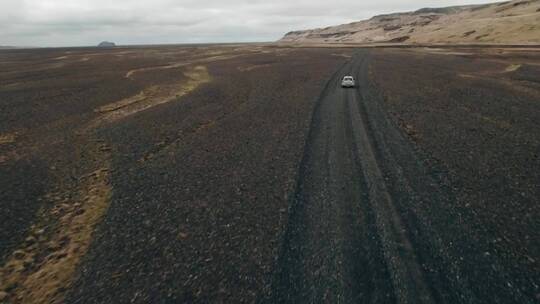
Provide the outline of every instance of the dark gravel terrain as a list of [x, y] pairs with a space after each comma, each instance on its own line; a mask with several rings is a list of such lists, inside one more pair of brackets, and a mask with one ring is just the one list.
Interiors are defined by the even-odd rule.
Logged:
[[[540, 82], [540, 54], [536, 49], [504, 48], [391, 49], [293, 48], [253, 45], [206, 46], [202, 45], [99, 49], [0, 50], [0, 303], [521, 303], [540, 302], [540, 174]], [[356, 76], [357, 88], [341, 89], [340, 78], [347, 74]]]
[[[493, 84], [484, 92], [481, 86], [468, 86], [463, 83], [458, 88], [481, 91], [471, 98], [466, 93], [457, 100], [450, 100], [441, 90], [451, 90], [452, 81], [443, 77], [459, 77], [464, 66], [477, 72], [485, 64], [481, 72], [486, 73], [495, 68], [493, 63], [480, 61], [461, 65], [462, 57], [451, 54], [435, 55], [417, 51], [378, 50], [358, 53], [338, 75], [354, 74], [359, 82], [357, 90], [345, 90], [339, 87], [339, 78], [334, 78], [323, 95], [314, 117], [300, 175], [287, 232], [272, 291], [265, 302], [310, 303], [318, 302], [337, 303], [535, 303], [538, 299], [539, 268], [537, 263], [539, 238], [538, 205], [538, 159], [533, 159], [538, 152], [538, 105], [532, 96], [499, 95], [503, 91]], [[483, 144], [491, 138], [477, 136], [476, 129], [485, 128], [486, 119], [470, 122], [463, 113], [453, 114], [458, 108], [453, 103], [471, 107], [480, 101], [490, 105], [519, 109], [527, 143], [524, 151], [499, 141], [501, 149], [506, 146], [519, 155], [497, 150], [492, 146]], [[500, 152], [498, 162], [489, 158], [491, 169], [500, 172], [509, 167], [526, 176], [521, 194], [512, 188], [516, 183], [498, 184], [483, 176], [469, 177], [482, 166], [482, 162], [468, 163], [465, 173], [454, 167], [468, 161], [468, 155], [452, 155], [452, 151], [464, 151], [472, 141], [485, 157]], [[495, 74], [503, 79], [513, 72], [515, 59], [509, 55], [501, 65], [505, 74]], [[516, 194], [524, 199], [505, 202], [504, 193]], [[455, 132], [467, 134], [469, 140], [456, 139], [450, 147]], [[441, 150], [456, 158], [451, 162], [435, 153]], [[517, 94], [529, 83], [516, 83]], [[527, 87], [529, 94], [538, 94], [533, 84]], [[436, 97], [423, 93], [423, 89], [437, 91]], [[476, 107], [477, 111], [505, 112], [491, 108], [483, 109]], [[424, 132], [437, 136], [430, 141], [423, 136]], [[470, 124], [457, 131], [458, 121]], [[502, 219], [493, 218], [498, 215], [513, 227], [501, 225]], [[492, 136], [506, 136], [499, 130], [494, 130]], [[522, 103], [514, 106], [506, 104], [517, 100]], [[512, 179], [511, 173], [506, 173], [502, 178]], [[526, 200], [525, 191], [533, 200]], [[521, 234], [511, 235], [513, 229]], [[429, 83], [440, 80], [445, 83]], [[512, 117], [507, 113], [499, 116]], [[402, 73], [398, 67], [405, 66]]]
[[[433, 174], [452, 192], [450, 204], [457, 211], [461, 232], [456, 231], [452, 242], [466, 269], [473, 270], [476, 276], [471, 283], [480, 293], [483, 299], [496, 300], [497, 291], [509, 287], [527, 297], [539, 299], [540, 266], [539, 262], [540, 252], [540, 131], [540, 69], [540, 53], [523, 50], [465, 50], [453, 55], [424, 54], [420, 52], [379, 52], [374, 54], [370, 72], [380, 92], [381, 102], [397, 124], [401, 126], [420, 154], [425, 156]], [[462, 242], [466, 235], [472, 245], [487, 258], [484, 266], [471, 255], [473, 247], [466, 247]], [[449, 218], [442, 208], [440, 218], [432, 217], [435, 224]], [[500, 297], [499, 302], [512, 303], [512, 298]], [[411, 74], [408, 78], [398, 76], [406, 72]], [[500, 276], [497, 283], [497, 271]]]
[[[284, 58], [268, 55], [261, 55], [209, 65], [212, 82], [196, 91], [182, 102], [169, 104], [129, 118], [117, 125], [99, 132], [109, 142], [114, 142], [114, 167], [129, 169], [112, 177], [114, 192], [110, 209], [95, 237], [95, 245], [89, 253], [87, 264], [83, 266], [84, 273], [71, 296], [72, 301], [103, 303], [132, 300], [139, 303], [174, 301], [183, 302], [252, 302], [267, 283], [287, 217], [287, 198], [293, 187], [313, 106], [323, 85], [335, 68], [344, 58], [329, 56], [328, 51], [310, 51], [289, 55]], [[240, 73], [237, 68], [245, 65], [266, 65], [260, 68]]]

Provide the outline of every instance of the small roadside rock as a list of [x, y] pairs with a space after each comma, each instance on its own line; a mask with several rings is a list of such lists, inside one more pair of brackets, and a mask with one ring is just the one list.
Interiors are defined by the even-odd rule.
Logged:
[[21, 250], [15, 250], [17, 251], [13, 252], [13, 257], [18, 260], [20, 260], [24, 258], [25, 257], [25, 253]]
[[35, 243], [36, 242], [36, 238], [32, 236], [30, 236], [25, 239], [25, 240], [27, 244], [31, 245]]

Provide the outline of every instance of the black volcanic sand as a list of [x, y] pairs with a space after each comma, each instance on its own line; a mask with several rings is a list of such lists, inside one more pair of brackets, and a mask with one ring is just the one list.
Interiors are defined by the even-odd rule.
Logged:
[[[426, 158], [432, 172], [453, 193], [452, 206], [458, 210], [463, 234], [471, 238], [491, 261], [484, 270], [467, 259], [468, 248], [459, 242], [459, 236], [455, 236], [454, 249], [463, 255], [465, 267], [475, 271], [478, 282], [489, 281], [490, 271], [503, 264], [506, 270], [507, 284], [534, 298], [539, 298], [540, 268], [539, 264], [540, 250], [540, 123], [540, 53], [523, 50], [485, 50], [457, 49], [457, 55], [432, 54], [426, 52], [385, 50], [374, 52], [370, 73], [380, 92], [385, 109], [414, 145], [418, 153]], [[494, 294], [483, 294], [484, 299], [490, 299]], [[512, 286], [511, 277], [519, 286]], [[406, 210], [410, 206], [400, 206]]]
[[3, 210], [0, 225], [2, 240], [0, 244], [0, 256], [8, 254], [23, 237], [40, 207], [48, 208], [48, 200], [44, 198], [46, 194], [57, 190], [57, 184], [72, 184], [81, 175], [88, 172], [88, 165], [76, 155], [75, 131], [91, 119], [96, 117], [95, 108], [137, 93], [144, 87], [144, 82], [125, 80], [124, 75], [131, 69], [165, 63], [160, 58], [149, 60], [143, 55], [150, 50], [138, 50], [134, 60], [114, 55], [126, 50], [100, 51], [96, 49], [39, 49], [37, 50], [12, 50], [0, 52], [0, 63], [2, 67], [0, 74], [0, 136], [14, 135], [14, 139], [0, 145], [0, 176], [2, 183], [0, 196]]
[[[95, 233], [92, 247], [81, 266], [81, 274], [68, 298], [69, 302], [114, 302], [135, 299], [143, 302], [169, 299], [213, 301], [220, 299], [255, 299], [262, 286], [268, 283], [287, 218], [288, 198], [294, 185], [314, 105], [327, 79], [347, 58], [333, 54], [351, 53], [347, 50], [300, 50], [248, 47], [202, 47], [174, 48], [51, 50], [14, 51], [2, 53], [7, 69], [0, 74], [2, 116], [0, 134], [17, 134], [15, 141], [0, 146], [3, 159], [0, 165], [3, 184], [2, 206], [11, 217], [2, 222], [2, 252], [5, 258], [23, 240], [38, 211], [50, 208], [48, 192], [75, 188], [80, 177], [100, 167], [99, 159], [85, 151], [93, 141], [105, 145], [112, 150], [111, 180], [113, 195], [108, 212]], [[148, 86], [183, 79], [184, 67], [142, 71], [130, 79], [124, 77], [130, 70], [167, 65], [182, 62], [206, 66], [212, 80], [187, 96], [102, 126], [94, 132], [84, 133], [84, 127], [99, 115], [94, 109], [135, 94]], [[220, 58], [231, 54], [240, 58]]]
[[[69, 298], [73, 302], [112, 302], [133, 300], [137, 302], [221, 302], [254, 301], [270, 276], [287, 218], [288, 196], [293, 187], [313, 107], [321, 88], [336, 66], [345, 61], [343, 57], [329, 56], [329, 51], [294, 52], [288, 56], [258, 55], [209, 65], [212, 81], [183, 99], [136, 115], [100, 132], [114, 146], [114, 168], [122, 168], [113, 175], [114, 196], [110, 209], [95, 237], [95, 243], [82, 267], [83, 275]], [[240, 72], [237, 67], [265, 65], [247, 72]]]
[[[107, 153], [112, 195], [108, 209], [94, 233], [90, 248], [82, 258], [69, 288], [62, 288], [67, 303], [170, 303], [309, 302], [337, 299], [388, 302], [414, 297], [408, 282], [396, 286], [397, 279], [412, 278], [437, 302], [454, 303], [533, 302], [539, 298], [540, 196], [540, 103], [540, 55], [533, 50], [471, 49], [450, 49], [454, 54], [418, 49], [374, 49], [357, 53], [351, 49], [287, 48], [231, 45], [217, 46], [11, 50], [0, 51], [0, 135], [10, 140], [0, 141], [0, 261], [5, 261], [57, 200], [69, 200], [75, 196], [81, 177], [103, 166], [104, 157], [93, 152], [98, 146]], [[150, 86], [184, 81], [189, 67], [171, 64], [205, 65], [212, 80], [186, 95], [87, 132], [85, 128], [100, 115], [95, 109], [138, 93]], [[394, 212], [370, 203], [371, 164], [379, 170]], [[360, 85], [346, 94], [340, 91], [339, 78], [345, 73], [357, 76]], [[399, 217], [401, 233], [384, 231], [385, 215]], [[301, 256], [334, 266], [321, 270], [304, 268]], [[354, 137], [360, 126], [368, 130], [365, 150]], [[401, 240], [410, 245], [401, 256], [387, 244]], [[421, 276], [404, 275], [390, 266], [397, 262], [397, 267], [422, 272]], [[298, 207], [304, 196], [316, 202], [313, 208]], [[328, 293], [311, 298], [300, 296], [317, 294], [328, 281]], [[359, 114], [351, 114], [351, 103], [358, 104]], [[373, 151], [372, 159], [362, 159], [366, 150]], [[312, 279], [329, 273], [323, 280]], [[140, 68], [131, 78], [126, 75]]]

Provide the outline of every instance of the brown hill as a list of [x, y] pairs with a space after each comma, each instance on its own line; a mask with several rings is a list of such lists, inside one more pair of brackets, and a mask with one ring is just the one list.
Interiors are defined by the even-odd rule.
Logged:
[[289, 32], [279, 42], [317, 43], [462, 43], [540, 44], [540, 0], [514, 0], [512, 1], [483, 5], [458, 6], [442, 8], [426, 8], [411, 12], [380, 15], [367, 20], [341, 25], [318, 29]]

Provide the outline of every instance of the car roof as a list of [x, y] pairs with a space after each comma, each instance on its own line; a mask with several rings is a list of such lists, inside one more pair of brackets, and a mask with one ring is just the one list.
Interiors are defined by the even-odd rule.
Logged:
[[355, 78], [352, 76], [344, 76], [344, 80], [346, 78]]

